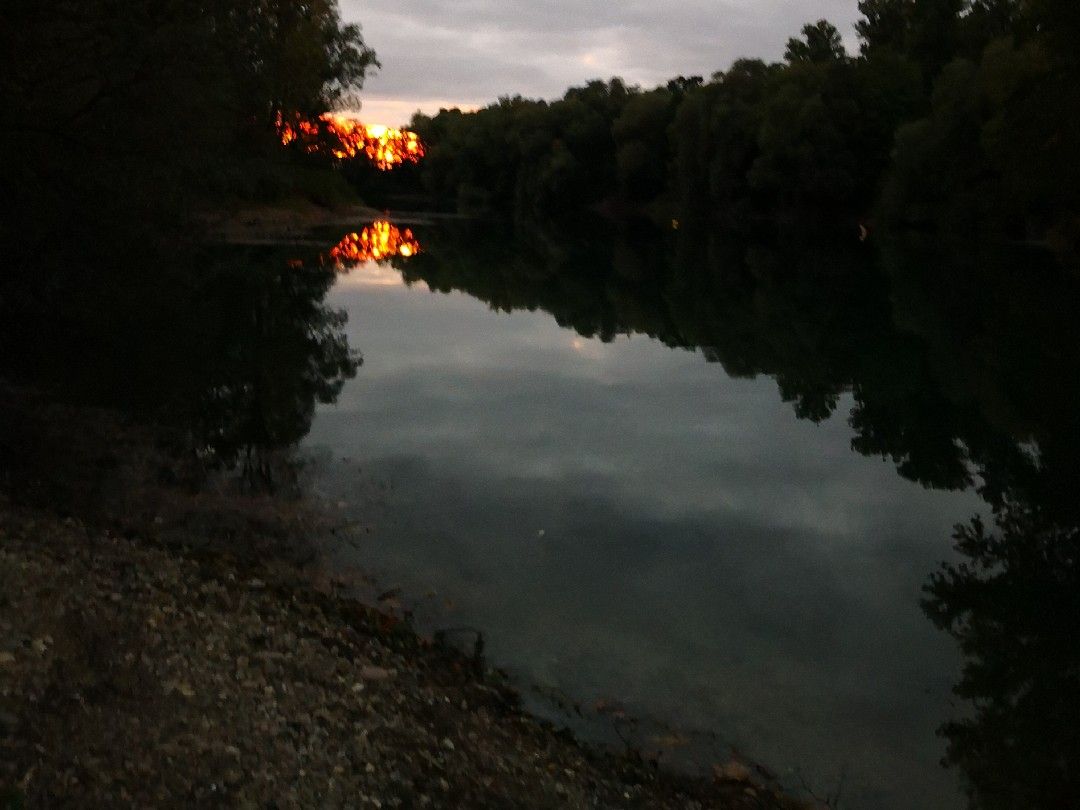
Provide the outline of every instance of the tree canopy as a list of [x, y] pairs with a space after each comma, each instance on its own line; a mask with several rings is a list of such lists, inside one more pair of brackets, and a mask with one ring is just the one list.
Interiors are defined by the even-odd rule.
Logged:
[[855, 231], [858, 223], [878, 222], [893, 228], [930, 228], [942, 233], [974, 227], [1008, 241], [1039, 241], [1075, 261], [1080, 233], [1078, 134], [1077, 4], [1066, 0], [860, 0], [859, 54], [847, 54], [838, 29], [825, 19], [805, 26], [788, 41], [783, 64], [743, 59], [707, 80], [678, 77], [652, 90], [629, 85], [617, 78], [572, 88], [557, 100], [506, 99], [472, 113], [447, 109], [434, 116], [418, 115], [412, 124], [433, 147], [423, 174], [428, 189], [446, 204], [469, 210], [513, 211], [518, 217], [561, 216], [589, 207], [651, 216], [657, 221], [702, 219], [749, 233], [797, 223], [814, 230]]

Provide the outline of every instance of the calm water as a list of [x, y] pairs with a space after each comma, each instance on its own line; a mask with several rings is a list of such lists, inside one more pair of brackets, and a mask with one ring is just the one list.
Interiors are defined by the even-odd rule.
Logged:
[[[469, 626], [484, 631], [487, 659], [512, 671], [539, 708], [585, 733], [617, 743], [617, 733], [672, 762], [706, 767], [738, 753], [775, 769], [785, 785], [826, 795], [843, 783], [843, 808], [959, 808], [1029, 808], [1074, 807], [1080, 790], [1080, 354], [1080, 276], [1042, 254], [988, 237], [831, 243], [734, 244], [716, 234], [540, 226], [510, 232], [479, 222], [372, 229], [378, 239], [315, 233], [301, 243], [190, 247], [112, 285], [69, 288], [72, 305], [43, 309], [28, 299], [0, 322], [2, 376], [159, 424], [183, 471], [236, 470], [243, 490], [296, 497], [308, 480], [356, 529], [329, 564], [376, 575], [378, 591], [398, 589], [424, 630]], [[335, 246], [351, 260], [370, 247], [413, 254], [341, 272], [323, 257]], [[553, 694], [581, 704], [584, 718], [558, 712]]]
[[[986, 507], [973, 493], [930, 489], [898, 475], [894, 461], [852, 451], [854, 394], [846, 390], [829, 393], [831, 418], [803, 419], [779, 373], [728, 374], [713, 347], [676, 346], [670, 335], [617, 334], [608, 342], [559, 325], [548, 302], [562, 300], [549, 285], [508, 314], [463, 291], [439, 292], [385, 264], [366, 264], [339, 278], [326, 303], [348, 312], [347, 339], [366, 361], [335, 404], [319, 408], [305, 446], [319, 459], [317, 488], [365, 527], [361, 542], [338, 561], [358, 563], [387, 588], [401, 586], [430, 627], [472, 625], [485, 631], [489, 659], [507, 666], [523, 680], [560, 691], [588, 705], [601, 698], [682, 729], [716, 731], [715, 750], [666, 753], [724, 760], [731, 747], [774, 768], [789, 786], [804, 780], [822, 795], [843, 780], [846, 807], [953, 808], [962, 805], [958, 776], [938, 765], [946, 747], [934, 730], [956, 712], [949, 695], [961, 662], [954, 642], [929, 624], [918, 602], [929, 573], [950, 556], [950, 528]], [[879, 351], [841, 335], [846, 352]]]

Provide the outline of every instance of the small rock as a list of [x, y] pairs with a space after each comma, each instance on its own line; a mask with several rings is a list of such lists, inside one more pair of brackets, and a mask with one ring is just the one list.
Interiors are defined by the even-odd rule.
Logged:
[[189, 698], [194, 697], [195, 691], [191, 685], [187, 682], [169, 681], [163, 684], [163, 688], [166, 695], [170, 694], [174, 691], [178, 692], [185, 697]]
[[749, 767], [742, 763], [736, 760], [732, 760], [722, 765], [713, 765], [714, 778], [720, 782], [728, 781], [735, 782], [749, 782], [752, 778], [752, 773]]
[[454, 744], [450, 738], [444, 738], [441, 743], [444, 748], [449, 751], [454, 751], [455, 749]]

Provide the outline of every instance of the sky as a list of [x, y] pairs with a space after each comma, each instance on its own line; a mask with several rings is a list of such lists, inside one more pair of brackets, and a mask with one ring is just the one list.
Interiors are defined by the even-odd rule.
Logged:
[[527, 0], [339, 0], [344, 21], [361, 23], [366, 42], [376, 50], [383, 67], [366, 82], [362, 115], [369, 123], [406, 124], [415, 110], [433, 114], [443, 107], [476, 108], [507, 94], [549, 99], [560, 97], [567, 87], [616, 75], [647, 88], [678, 75], [711, 75], [741, 56], [780, 59], [787, 39], [807, 23], [826, 17], [841, 30], [850, 51], [855, 49], [856, 0]]

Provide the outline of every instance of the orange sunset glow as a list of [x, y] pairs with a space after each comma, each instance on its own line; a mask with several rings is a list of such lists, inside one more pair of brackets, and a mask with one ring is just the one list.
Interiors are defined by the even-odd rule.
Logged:
[[313, 120], [295, 113], [291, 120], [279, 112], [275, 123], [281, 143], [287, 146], [297, 142], [309, 153], [326, 152], [341, 160], [365, 157], [379, 170], [387, 171], [406, 163], [418, 163], [426, 152], [416, 132], [396, 129], [380, 125], [366, 124], [348, 115], [331, 113], [325, 113]]
[[396, 256], [407, 258], [416, 255], [422, 249], [410, 228], [401, 229], [386, 220], [378, 220], [360, 231], [347, 234], [329, 251], [329, 259], [340, 265], [386, 260]]

